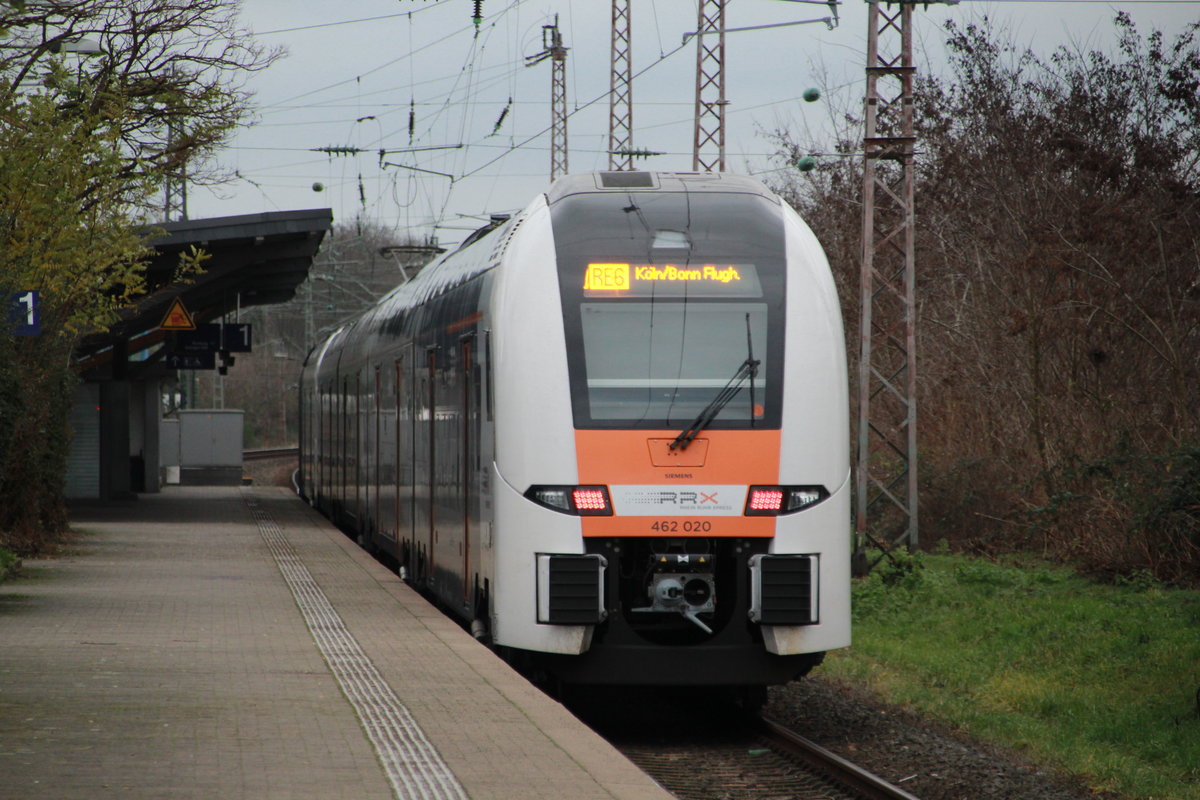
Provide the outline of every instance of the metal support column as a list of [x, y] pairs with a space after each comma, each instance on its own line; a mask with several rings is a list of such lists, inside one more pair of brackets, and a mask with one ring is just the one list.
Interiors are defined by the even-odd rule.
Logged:
[[[183, 221], [188, 219], [187, 202], [187, 184], [186, 161], [180, 159], [176, 165], [168, 167], [164, 180], [164, 193], [163, 222]], [[181, 132], [177, 123], [172, 122], [168, 124], [167, 134], [168, 138], [167, 148], [172, 147], [181, 137]]]
[[612, 15], [610, 63], [609, 169], [614, 171], [633, 170], [633, 151], [631, 39], [631, 0], [612, 0]]
[[540, 53], [526, 58], [526, 66], [531, 67], [547, 59], [551, 60], [552, 67], [551, 94], [551, 161], [550, 176], [551, 180], [568, 173], [566, 77], [566, 59], [568, 48], [564, 48], [556, 17], [554, 25], [543, 25], [543, 49]]
[[914, 130], [913, 115], [912, 2], [884, 6], [870, 1], [866, 79], [863, 245], [861, 280], [861, 348], [859, 368], [855, 571], [863, 574], [901, 545], [913, 550], [918, 544], [917, 398], [916, 393], [915, 332]]
[[567, 48], [563, 47], [561, 35], [556, 24], [553, 29], [552, 70], [552, 117], [551, 148], [551, 180], [568, 173], [567, 110], [566, 87], [566, 62]]
[[725, 172], [725, 107], [727, 103], [725, 92], [724, 61], [725, 52], [725, 0], [698, 0], [697, 53], [693, 163], [693, 171]]

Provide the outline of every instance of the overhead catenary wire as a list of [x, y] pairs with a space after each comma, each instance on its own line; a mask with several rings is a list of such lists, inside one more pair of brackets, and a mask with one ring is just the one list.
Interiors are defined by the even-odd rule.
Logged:
[[[460, 176], [460, 180], [480, 172], [528, 143], [550, 131], [551, 126], [546, 126], [539, 131], [507, 149], [506, 152], [470, 171]], [[632, 77], [636, 78], [663, 62], [684, 48], [687, 44], [681, 44], [670, 51], [662, 55], [656, 60], [634, 73]], [[567, 113], [568, 118], [585, 109], [607, 98], [611, 90], [606, 90], [597, 96]]]
[[[476, 48], [473, 41], [472, 52], [468, 55], [463, 68], [452, 77], [454, 83], [449, 90], [440, 95], [442, 102], [436, 107], [423, 131], [417, 131], [416, 118], [416, 102], [415, 91], [410, 92], [409, 110], [412, 114], [413, 128], [411, 132], [411, 141], [415, 142], [431, 133], [443, 112], [455, 104], [465, 107], [477, 106], [477, 94], [484, 86], [510, 80], [514, 70], [512, 66], [500, 65], [501, 74], [495, 79], [480, 81], [479, 76], [495, 70], [491, 68], [479, 71], [478, 55], [482, 47]], [[374, 68], [349, 79], [332, 83], [285, 99], [264, 108], [264, 113], [271, 113], [276, 110], [292, 110], [296, 108], [295, 101], [354, 82], [357, 90], [363, 77], [372, 74], [447, 40], [462, 31], [455, 31], [419, 48], [411, 48], [409, 53], [399, 58], [390, 60]], [[459, 118], [464, 140], [467, 128], [471, 125], [475, 109], [471, 107], [471, 115], [465, 113]], [[364, 94], [356, 90], [353, 107], [357, 118], [364, 116], [361, 102]], [[520, 6], [524, 0], [513, 0], [497, 17], [507, 16], [507, 12]], [[372, 116], [377, 119], [402, 107], [399, 103], [388, 109], [382, 109]], [[373, 144], [384, 143], [388, 137], [381, 132]], [[461, 171], [465, 165], [465, 161], [460, 160], [455, 171]], [[445, 77], [422, 82], [427, 83], [448, 79]], [[484, 44], [487, 35], [493, 26], [489, 26], [485, 31]], [[410, 71], [410, 84], [417, 84], [411, 77], [414, 71]], [[360, 207], [362, 204], [362, 190], [360, 189]], [[410, 36], [413, 23], [410, 16]], [[357, 148], [364, 151], [368, 148]], [[299, 105], [304, 108], [309, 106]]]
[[402, 17], [410, 17], [414, 14], [429, 10], [441, 3], [448, 2], [448, 0], [434, 0], [428, 5], [411, 11], [347, 20], [343, 20], [262, 31], [254, 31], [254, 35], [259, 36], [274, 35], [286, 33], [335, 27]]
[[[504, 148], [502, 152], [495, 157], [472, 169], [467, 170], [463, 167], [456, 171], [460, 173], [456, 180], [460, 180], [477, 174], [511, 154], [524, 148], [536, 139], [546, 134], [549, 130], [548, 126], [519, 141], [515, 142]], [[639, 77], [660, 64], [687, 46], [683, 43], [667, 52], [660, 54], [659, 58], [634, 73], [633, 78]], [[568, 118], [607, 98], [610, 91], [606, 90], [583, 104], [576, 104], [575, 108], [567, 113]], [[450, 201], [450, 192], [447, 192], [441, 206], [441, 212], [437, 216], [441, 218]], [[443, 109], [447, 106], [454, 93], [453, 89], [444, 95]], [[522, 0], [515, 0], [506, 11], [519, 5]], [[599, 148], [592, 152], [606, 154], [606, 150]], [[426, 133], [432, 131], [432, 123], [425, 129]], [[398, 131], [394, 131], [381, 137], [385, 139]]]
[[[430, 16], [394, 15], [401, 21], [380, 20], [383, 24], [363, 22], [363, 26], [386, 28], [397, 46], [403, 47], [405, 32], [397, 29], [401, 23], [407, 28], [409, 42], [428, 49], [427, 37], [439, 39], [441, 44], [408, 60], [395, 51], [379, 58], [379, 63], [395, 64], [398, 60], [401, 67], [374, 67], [355, 77], [363, 90], [351, 98], [346, 87], [329, 88], [333, 83], [317, 88], [317, 81], [297, 84], [296, 92], [313, 86], [312, 92], [288, 103], [281, 101], [264, 109], [261, 137], [264, 154], [274, 148], [287, 153], [288, 147], [270, 148], [273, 143], [285, 144], [277, 125], [320, 126], [311, 145], [340, 144], [348, 140], [327, 126], [331, 124], [345, 124], [363, 114], [371, 114], [383, 121], [381, 138], [375, 140], [376, 128], [361, 131], [362, 140], [348, 139], [366, 151], [371, 146], [390, 148], [409, 143], [408, 112], [415, 114], [412, 144], [423, 144], [451, 140], [460, 129], [464, 131], [464, 150], [442, 156], [435, 152], [398, 160], [458, 176], [452, 197], [444, 199], [448, 188], [443, 181], [431, 180], [432, 187], [420, 187], [420, 196], [432, 198], [434, 213], [440, 208], [456, 210], [469, 198], [471, 209], [496, 191], [507, 192], [506, 182], [529, 171], [522, 162], [520, 151], [545, 152], [538, 139], [547, 133], [540, 113], [528, 111], [533, 106], [544, 108], [545, 99], [536, 99], [527, 87], [515, 85], [521, 67], [512, 56], [497, 65], [497, 57], [521, 55], [512, 50], [526, 26], [517, 22], [533, 23], [534, 8], [526, 4], [487, 0], [485, 26], [498, 23], [492, 34], [492, 44], [488, 58], [476, 57], [469, 74], [455, 68], [468, 60], [469, 41], [460, 37], [472, 26], [466, 25], [470, 5], [462, 3], [442, 11], [452, 16], [443, 23], [434, 18], [437, 28], [424, 27]], [[691, 122], [684, 110], [691, 103], [680, 103], [677, 116], [670, 96], [663, 92], [663, 101], [641, 101], [656, 106], [655, 113], [646, 116], [638, 127], [656, 133], [646, 144], [651, 150], [667, 152], [670, 159], [682, 143], [673, 141], [678, 131]], [[375, 177], [364, 163], [363, 178], [370, 202], [374, 191], [379, 193], [372, 207], [385, 214], [393, 186], [398, 186], [401, 200], [408, 195], [404, 186], [410, 179], [397, 177], [397, 169]], [[643, 13], [652, 13], [657, 33], [644, 39], [653, 53], [656, 36], [661, 57], [671, 55], [662, 51], [662, 41], [677, 42], [675, 20], [666, 4], [643, 6]], [[264, 157], [261, 162], [271, 170], [262, 172], [257, 164], [243, 164], [243, 172], [270, 185], [283, 180], [305, 185], [299, 177], [285, 175], [289, 170]], [[572, 129], [572, 149], [584, 156], [576, 168], [587, 168], [592, 153], [603, 153], [599, 137], [591, 141], [583, 129], [593, 127], [589, 121]], [[584, 90], [572, 102], [571, 116], [583, 111], [582, 120], [591, 120], [597, 101], [585, 102], [591, 88], [594, 94], [600, 87], [585, 80], [587, 73], [572, 73]], [[730, 106], [729, 113], [742, 115], [743, 126], [746, 113], [795, 101], [787, 98], [749, 106]], [[348, 185], [341, 191], [348, 191], [356, 182], [355, 170], [350, 170]], [[494, 128], [505, 108], [509, 109], [499, 133]], [[322, 118], [328, 112], [342, 117], [340, 121], [331, 123]], [[503, 18], [492, 8], [504, 4], [506, 13]], [[1193, 7], [1198, 0], [1168, 3]], [[506, 49], [497, 48], [496, 35], [503, 39]], [[1027, 0], [993, 0], [997, 3], [1019, 3]], [[481, 176], [483, 180], [466, 183], [462, 179]], [[456, 104], [474, 106], [469, 110], [452, 108]], [[335, 175], [327, 184], [332, 188], [339, 183]], [[584, 17], [582, 4], [572, 11]], [[349, 100], [338, 109], [337, 97]], [[328, 167], [335, 173], [348, 164]], [[306, 168], [302, 166], [292, 168], [296, 176]], [[363, 49], [363, 53], [380, 53], [380, 49]], [[680, 65], [677, 52], [672, 68]], [[647, 85], [658, 86], [663, 81], [652, 81]], [[328, 164], [323, 158], [310, 163]], [[747, 157], [755, 157], [757, 153], [741, 153]], [[841, 48], [837, 41], [826, 45]], [[245, 144], [237, 149], [250, 151]], [[663, 30], [658, 23], [670, 24]], [[348, 26], [356, 20], [343, 20]], [[607, 97], [606, 91], [597, 100]]]
[[[408, 59], [420, 53], [446, 41], [462, 33], [462, 29], [454, 31], [419, 48], [352, 77], [295, 95], [278, 102], [279, 104], [286, 103], [305, 97], [354, 82]], [[268, 104], [262, 107], [267, 110], [277, 104]], [[525, 0], [514, 0], [514, 2], [522, 2]]]
[[[461, 103], [464, 99], [474, 105], [478, 100], [477, 91], [469, 91], [464, 95], [456, 95], [457, 85], [462, 76], [462, 70], [456, 77], [456, 85], [442, 95], [445, 99], [443, 100], [442, 107], [443, 109], [457, 98]], [[504, 70], [504, 74], [498, 77], [495, 82], [506, 80], [513, 80], [513, 77], [519, 69], [515, 64], [514, 66]], [[361, 79], [362, 75], [355, 78], [344, 81], [324, 87], [305, 94], [305, 96], [339, 85], [347, 83], [353, 79], [357, 84]], [[457, 171], [464, 172], [464, 174], [472, 174], [479, 170], [473, 170], [467, 171], [465, 167], [466, 161], [465, 153], [463, 158], [459, 159], [459, 166]], [[477, 66], [474, 62], [469, 61], [467, 71], [472, 79], [478, 74], [475, 70]], [[381, 110], [381, 114], [393, 113], [396, 109], [401, 108], [400, 104], [397, 104], [386, 110]], [[473, 84], [468, 84], [471, 89], [483, 89], [482, 84], [476, 80]], [[504, 10], [506, 12], [520, 6], [520, 0], [516, 2], [512, 3]], [[514, 143], [506, 152], [511, 152], [519, 149], [522, 145]], [[432, 125], [436, 123], [432, 119], [425, 130], [426, 135], [432, 129]], [[415, 108], [415, 100], [410, 98], [410, 110]], [[279, 101], [281, 102], [273, 105], [282, 109], [284, 103], [289, 101]], [[577, 106], [575, 111], [581, 110], [591, 104]], [[462, 123], [465, 131], [465, 127], [467, 123], [466, 117], [462, 117]], [[356, 104], [355, 109], [356, 113], [361, 112], [361, 107]], [[363, 75], [376, 71], [383, 67], [379, 67], [374, 70], [366, 71]], [[389, 135], [385, 133], [380, 139], [381, 141], [387, 139]], [[414, 135], [413, 140], [415, 141], [419, 138], [414, 129]], [[519, 103], [528, 102], [517, 99], [512, 103]], [[506, 106], [511, 110], [512, 104], [506, 102]], [[299, 95], [289, 99], [293, 100], [302, 96]], [[395, 63], [396, 60], [393, 60], [387, 64]], [[434, 117], [438, 116], [435, 113]]]

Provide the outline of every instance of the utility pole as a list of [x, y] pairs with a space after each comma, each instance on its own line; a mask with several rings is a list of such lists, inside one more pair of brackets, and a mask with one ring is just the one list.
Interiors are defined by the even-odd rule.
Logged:
[[[861, 347], [859, 369], [859, 407], [856, 481], [855, 572], [862, 575], [901, 545], [914, 550], [918, 543], [918, 505], [915, 289], [914, 166], [912, 0], [887, 4], [868, 0], [869, 22], [867, 52], [864, 149], [863, 250], [861, 269]], [[881, 552], [870, 561], [868, 547]]]
[[725, 0], [698, 0], [697, 52], [694, 131], [693, 171], [725, 171], [725, 107], [727, 103], [725, 92], [724, 61], [725, 51]]
[[531, 67], [547, 59], [551, 59], [552, 67], [551, 94], [551, 162], [550, 175], [551, 181], [568, 172], [567, 155], [566, 57], [568, 49], [563, 46], [556, 15], [554, 25], [543, 25], [543, 51], [526, 59], [526, 66]]
[[610, 72], [609, 169], [614, 171], [633, 170], [632, 77], [631, 54], [631, 0], [612, 0], [612, 12]]

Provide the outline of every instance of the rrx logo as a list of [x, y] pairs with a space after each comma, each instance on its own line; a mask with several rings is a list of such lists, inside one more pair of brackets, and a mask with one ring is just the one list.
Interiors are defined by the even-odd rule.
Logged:
[[691, 505], [718, 504], [718, 492], [707, 493], [702, 491], [660, 491], [649, 495], [645, 498], [649, 502], [665, 505], [676, 505], [680, 506]]

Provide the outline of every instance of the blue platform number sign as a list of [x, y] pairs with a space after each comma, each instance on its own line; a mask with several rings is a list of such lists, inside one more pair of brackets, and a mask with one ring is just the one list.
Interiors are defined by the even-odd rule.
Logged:
[[41, 334], [40, 293], [35, 290], [27, 290], [11, 295], [9, 314], [9, 320], [12, 325], [12, 333], [16, 336], [37, 336]]

